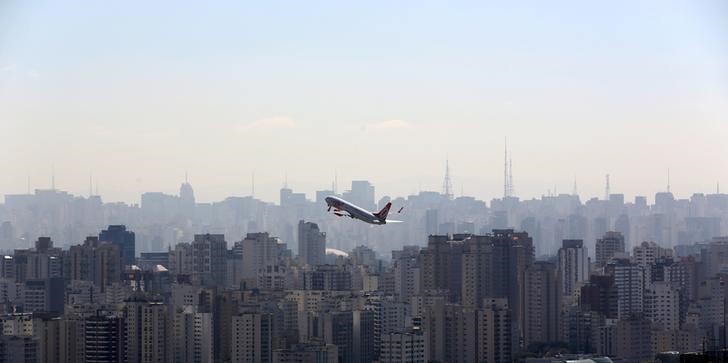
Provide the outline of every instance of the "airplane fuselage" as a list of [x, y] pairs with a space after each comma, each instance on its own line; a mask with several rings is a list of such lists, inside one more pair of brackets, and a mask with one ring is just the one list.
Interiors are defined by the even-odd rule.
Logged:
[[336, 215], [343, 216], [340, 211], [346, 212], [349, 217], [360, 220], [367, 223], [380, 225], [382, 224], [386, 224], [386, 219], [381, 219], [370, 212], [354, 204], [334, 196], [325, 197], [325, 200], [329, 208], [333, 208]]

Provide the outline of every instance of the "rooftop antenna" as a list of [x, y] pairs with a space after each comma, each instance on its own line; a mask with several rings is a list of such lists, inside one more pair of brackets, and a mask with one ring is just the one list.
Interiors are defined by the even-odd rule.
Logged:
[[716, 194], [720, 194], [720, 183], [719, 180], [716, 184]]
[[609, 199], [610, 189], [610, 175], [608, 174], [606, 174], [605, 179], [605, 196], [604, 200], [608, 200]]
[[504, 198], [511, 196], [512, 188], [511, 181], [512, 183], [511, 175], [509, 167], [509, 155], [508, 150], [507, 137], [505, 137], [504, 148]]
[[185, 171], [185, 184], [188, 184], [188, 173], [189, 172]]
[[337, 192], [338, 186], [338, 172], [335, 168], [335, 174], [333, 184], [332, 186], [333, 192], [336, 196]]
[[667, 192], [669, 193], [671, 188], [670, 187], [670, 170], [668, 167], [667, 172]]
[[89, 199], [92, 195], [92, 175], [90, 172], [89, 179]]
[[284, 180], [284, 188], [288, 189], [288, 182], [287, 173], [285, 173]]
[[444, 179], [443, 184], [443, 193], [447, 199], [452, 200], [453, 198], [452, 185], [450, 177], [449, 166], [449, 160], [446, 156], [446, 167]]

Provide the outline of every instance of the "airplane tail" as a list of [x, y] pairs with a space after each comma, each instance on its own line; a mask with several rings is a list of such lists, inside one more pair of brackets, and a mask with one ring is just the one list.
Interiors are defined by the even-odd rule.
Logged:
[[375, 216], [382, 221], [386, 221], [386, 218], [391, 207], [391, 202], [388, 202], [383, 209], [376, 213], [373, 213], [374, 215]]

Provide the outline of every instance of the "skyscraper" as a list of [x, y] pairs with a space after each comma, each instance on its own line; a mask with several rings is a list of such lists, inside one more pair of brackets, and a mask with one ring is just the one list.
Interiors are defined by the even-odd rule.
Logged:
[[167, 306], [161, 301], [140, 294], [129, 297], [124, 303], [123, 314], [125, 329], [125, 349], [123, 361], [131, 363], [150, 363], [167, 361], [167, 338], [166, 334], [167, 324]]
[[193, 262], [192, 269], [193, 279], [206, 286], [225, 286], [226, 266], [225, 261], [227, 250], [227, 244], [222, 234], [199, 234], [194, 236], [194, 240], [191, 244], [193, 256]]
[[316, 266], [324, 263], [325, 255], [326, 235], [324, 232], [320, 232], [317, 224], [300, 220], [298, 226], [298, 247], [300, 263], [303, 265]]
[[524, 340], [526, 346], [535, 342], [553, 342], [560, 340], [560, 322], [561, 304], [560, 281], [556, 264], [544, 261], [537, 261], [526, 270], [525, 277]]
[[624, 238], [621, 233], [612, 231], [610, 231], [605, 233], [603, 237], [597, 240], [595, 250], [596, 248], [596, 266], [603, 267], [616, 254], [625, 252], [625, 243]]
[[624, 259], [620, 259], [615, 261], [614, 269], [615, 285], [617, 292], [618, 314], [618, 319], [624, 319], [636, 314], [641, 314], [643, 311], [643, 307], [645, 288], [645, 270], [642, 266], [632, 263], [628, 260]]
[[64, 276], [67, 280], [79, 280], [92, 281], [101, 292], [105, 292], [107, 286], [120, 281], [122, 272], [122, 263], [120, 246], [107, 242], [99, 242], [97, 237], [88, 237], [82, 245], [71, 246], [66, 256]]
[[85, 362], [122, 362], [122, 350], [123, 324], [121, 318], [114, 316], [107, 315], [97, 312], [95, 315], [87, 317], [84, 321], [83, 327], [84, 347], [84, 356]]
[[135, 264], [135, 234], [131, 231], [127, 231], [126, 226], [122, 225], [109, 225], [106, 230], [102, 230], [99, 236], [99, 240], [109, 242], [119, 246], [121, 250], [123, 265], [127, 266]]
[[560, 273], [562, 294], [566, 296], [573, 296], [581, 284], [585, 283], [589, 277], [589, 263], [587, 250], [583, 245], [583, 240], [563, 240], [562, 245], [558, 252], [558, 258]]
[[237, 314], [232, 316], [231, 354], [233, 362], [241, 362], [262, 363], [271, 362], [272, 358], [272, 318], [270, 314], [250, 311]]
[[277, 261], [279, 251], [278, 238], [270, 237], [268, 233], [248, 233], [242, 243], [243, 266], [242, 275], [243, 280], [247, 282], [252, 287], [257, 281], [257, 275], [260, 268], [268, 265], [275, 264]]

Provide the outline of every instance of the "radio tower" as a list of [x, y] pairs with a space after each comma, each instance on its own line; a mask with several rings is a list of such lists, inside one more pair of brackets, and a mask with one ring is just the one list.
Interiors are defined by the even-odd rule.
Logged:
[[504, 157], [504, 198], [507, 197], [513, 196], [514, 190], [513, 184], [512, 167], [512, 160], [508, 152], [507, 137], [505, 142]]
[[444, 179], [443, 184], [443, 194], [448, 200], [452, 200], [453, 198], [452, 185], [450, 175], [449, 165], [449, 161], [446, 157], [446, 167]]
[[670, 170], [668, 167], [667, 172], [667, 192], [670, 193]]

